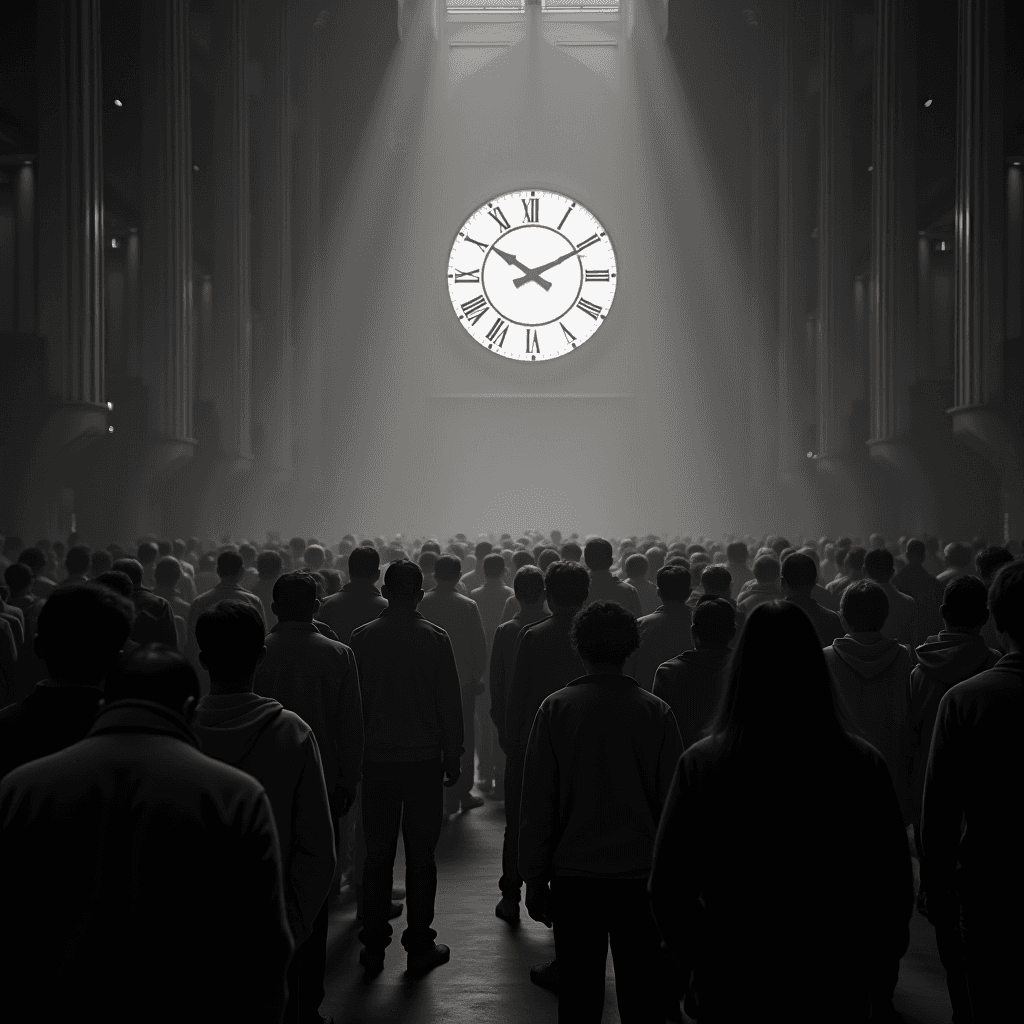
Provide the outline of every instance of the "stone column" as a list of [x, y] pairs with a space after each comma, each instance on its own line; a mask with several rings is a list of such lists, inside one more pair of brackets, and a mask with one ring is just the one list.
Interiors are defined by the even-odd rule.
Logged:
[[125, 275], [123, 319], [122, 324], [122, 343], [124, 347], [123, 371], [128, 378], [142, 379], [142, 340], [140, 295], [141, 291], [140, 268], [141, 259], [139, 234], [137, 228], [131, 228], [124, 244], [124, 271]]
[[1005, 338], [1005, 234], [1004, 101], [1005, 13], [1003, 0], [959, 0], [956, 206], [954, 220], [956, 268], [955, 308], [954, 407], [950, 410], [954, 434], [984, 456], [1002, 477], [1002, 513], [1010, 516], [1010, 536], [1019, 536], [1024, 526], [1024, 506], [1021, 441], [1004, 410], [1003, 353]]
[[36, 332], [36, 244], [35, 240], [36, 204], [36, 190], [35, 169], [31, 163], [26, 163], [17, 171], [15, 188], [16, 218], [16, 255], [17, 289], [16, 301], [17, 317], [15, 329], [21, 334], [30, 335]]

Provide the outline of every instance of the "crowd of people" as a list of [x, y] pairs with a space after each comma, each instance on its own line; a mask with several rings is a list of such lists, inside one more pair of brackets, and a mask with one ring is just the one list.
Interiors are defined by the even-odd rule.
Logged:
[[[398, 916], [409, 977], [422, 977], [454, 956], [434, 929], [437, 843], [447, 820], [496, 800], [506, 811], [501, 863], [494, 866], [497, 927], [518, 927], [522, 912], [553, 929], [555, 958], [530, 970], [532, 981], [557, 993], [559, 1024], [601, 1021], [609, 944], [623, 1024], [895, 1020], [894, 995], [915, 909], [933, 925], [956, 1024], [1019, 1020], [1022, 890], [1017, 868], [1024, 803], [1024, 566], [1020, 546], [921, 538], [635, 537], [614, 541], [550, 531], [476, 538], [345, 537], [337, 544], [270, 534], [262, 541], [143, 538], [131, 547], [0, 537], [0, 954], [12, 1020], [35, 1020], [59, 1011], [99, 1020], [322, 1022], [329, 907], [345, 889], [356, 898], [364, 980], [380, 975]], [[393, 878], [399, 831], [406, 851], [404, 888]]]

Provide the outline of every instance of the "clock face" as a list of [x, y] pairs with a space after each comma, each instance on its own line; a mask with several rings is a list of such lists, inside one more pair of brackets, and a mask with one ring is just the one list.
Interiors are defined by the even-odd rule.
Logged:
[[467, 220], [454, 240], [448, 267], [448, 287], [454, 310], [470, 335], [484, 348], [506, 358], [530, 362], [557, 358], [581, 347], [601, 325], [613, 302], [618, 277], [614, 249], [602, 225], [585, 207], [564, 195], [540, 189], [511, 192], [486, 203]]

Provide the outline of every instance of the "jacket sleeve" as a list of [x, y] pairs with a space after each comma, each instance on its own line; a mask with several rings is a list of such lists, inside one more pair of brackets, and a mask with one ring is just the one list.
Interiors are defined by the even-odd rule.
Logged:
[[507, 598], [502, 611], [499, 624], [510, 620], [515, 617], [516, 612], [518, 609], [518, 601], [513, 595]]
[[361, 777], [364, 748], [364, 721], [358, 671], [355, 655], [350, 648], [344, 647], [339, 653], [340, 673], [337, 707], [337, 729], [340, 777], [337, 784], [354, 794]]
[[159, 626], [158, 633], [161, 643], [173, 648], [177, 648], [178, 636], [172, 607], [166, 599], [160, 598]]
[[659, 755], [657, 797], [657, 807], [659, 818], [667, 799], [679, 760], [683, 752], [682, 740], [672, 707], [668, 707], [663, 711], [662, 724], [662, 741]]
[[296, 947], [300, 945], [310, 933], [314, 920], [329, 892], [336, 865], [334, 833], [328, 796], [324, 779], [321, 758], [314, 734], [309, 730], [303, 744], [304, 761], [293, 796], [291, 830], [290, 863], [285, 866], [288, 874], [287, 882], [289, 922]]
[[491, 645], [491, 653], [489, 669], [490, 703], [489, 715], [498, 734], [499, 744], [503, 752], [506, 748], [505, 737], [505, 718], [506, 684], [503, 651], [505, 642], [500, 625], [495, 634], [494, 640]]
[[[17, 650], [12, 629], [6, 619], [0, 618], [0, 685], [7, 686], [13, 686], [15, 670], [15, 663], [17, 659]], [[0, 693], [6, 695], [2, 689]]]
[[631, 584], [627, 584], [630, 590], [629, 609], [635, 618], [640, 618], [642, 614], [642, 607], [640, 597], [638, 591]]
[[504, 732], [508, 749], [521, 750], [521, 734], [526, 725], [524, 721], [526, 702], [531, 679], [530, 662], [531, 636], [526, 630], [520, 632], [516, 642], [512, 678], [507, 684], [506, 696], [505, 725]]
[[542, 705], [535, 717], [524, 760], [523, 781], [519, 827], [519, 845], [518, 864], [521, 877], [528, 883], [544, 882], [550, 879], [553, 855], [559, 836], [559, 770], [551, 739], [547, 705]]
[[921, 828], [922, 868], [927, 878], [929, 895], [935, 893], [937, 900], [947, 898], [956, 890], [956, 874], [965, 801], [963, 786], [965, 775], [961, 761], [962, 742], [956, 704], [950, 699], [955, 690], [949, 690], [940, 700], [925, 773]]
[[478, 603], [473, 600], [472, 607], [467, 613], [471, 644], [471, 666], [472, 683], [479, 683], [483, 678], [488, 666], [487, 655], [488, 644]]
[[464, 730], [462, 696], [457, 666], [451, 642], [447, 634], [442, 632], [438, 637], [438, 657], [436, 671], [436, 693], [438, 721], [441, 740], [442, 758], [461, 758], [464, 752]]

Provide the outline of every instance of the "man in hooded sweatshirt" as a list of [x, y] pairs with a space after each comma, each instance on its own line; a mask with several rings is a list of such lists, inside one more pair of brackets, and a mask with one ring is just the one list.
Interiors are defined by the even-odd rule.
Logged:
[[872, 580], [862, 579], [852, 583], [843, 591], [839, 612], [848, 634], [824, 648], [824, 654], [853, 725], [867, 741], [881, 753], [889, 768], [906, 823], [910, 823], [909, 790], [909, 763], [906, 727], [909, 710], [910, 678], [912, 663], [910, 650], [881, 633], [889, 613], [889, 600], [883, 588]]
[[318, 745], [311, 728], [295, 713], [284, 708], [277, 700], [253, 693], [256, 670], [266, 655], [262, 618], [251, 604], [227, 600], [200, 614], [195, 627], [200, 662], [210, 675], [210, 694], [201, 697], [194, 726], [204, 752], [253, 776], [266, 789], [279, 835], [287, 915], [296, 950], [288, 971], [288, 999], [284, 1024], [331, 1021], [318, 1014], [324, 991], [328, 921], [328, 896], [336, 861], [333, 823]]

